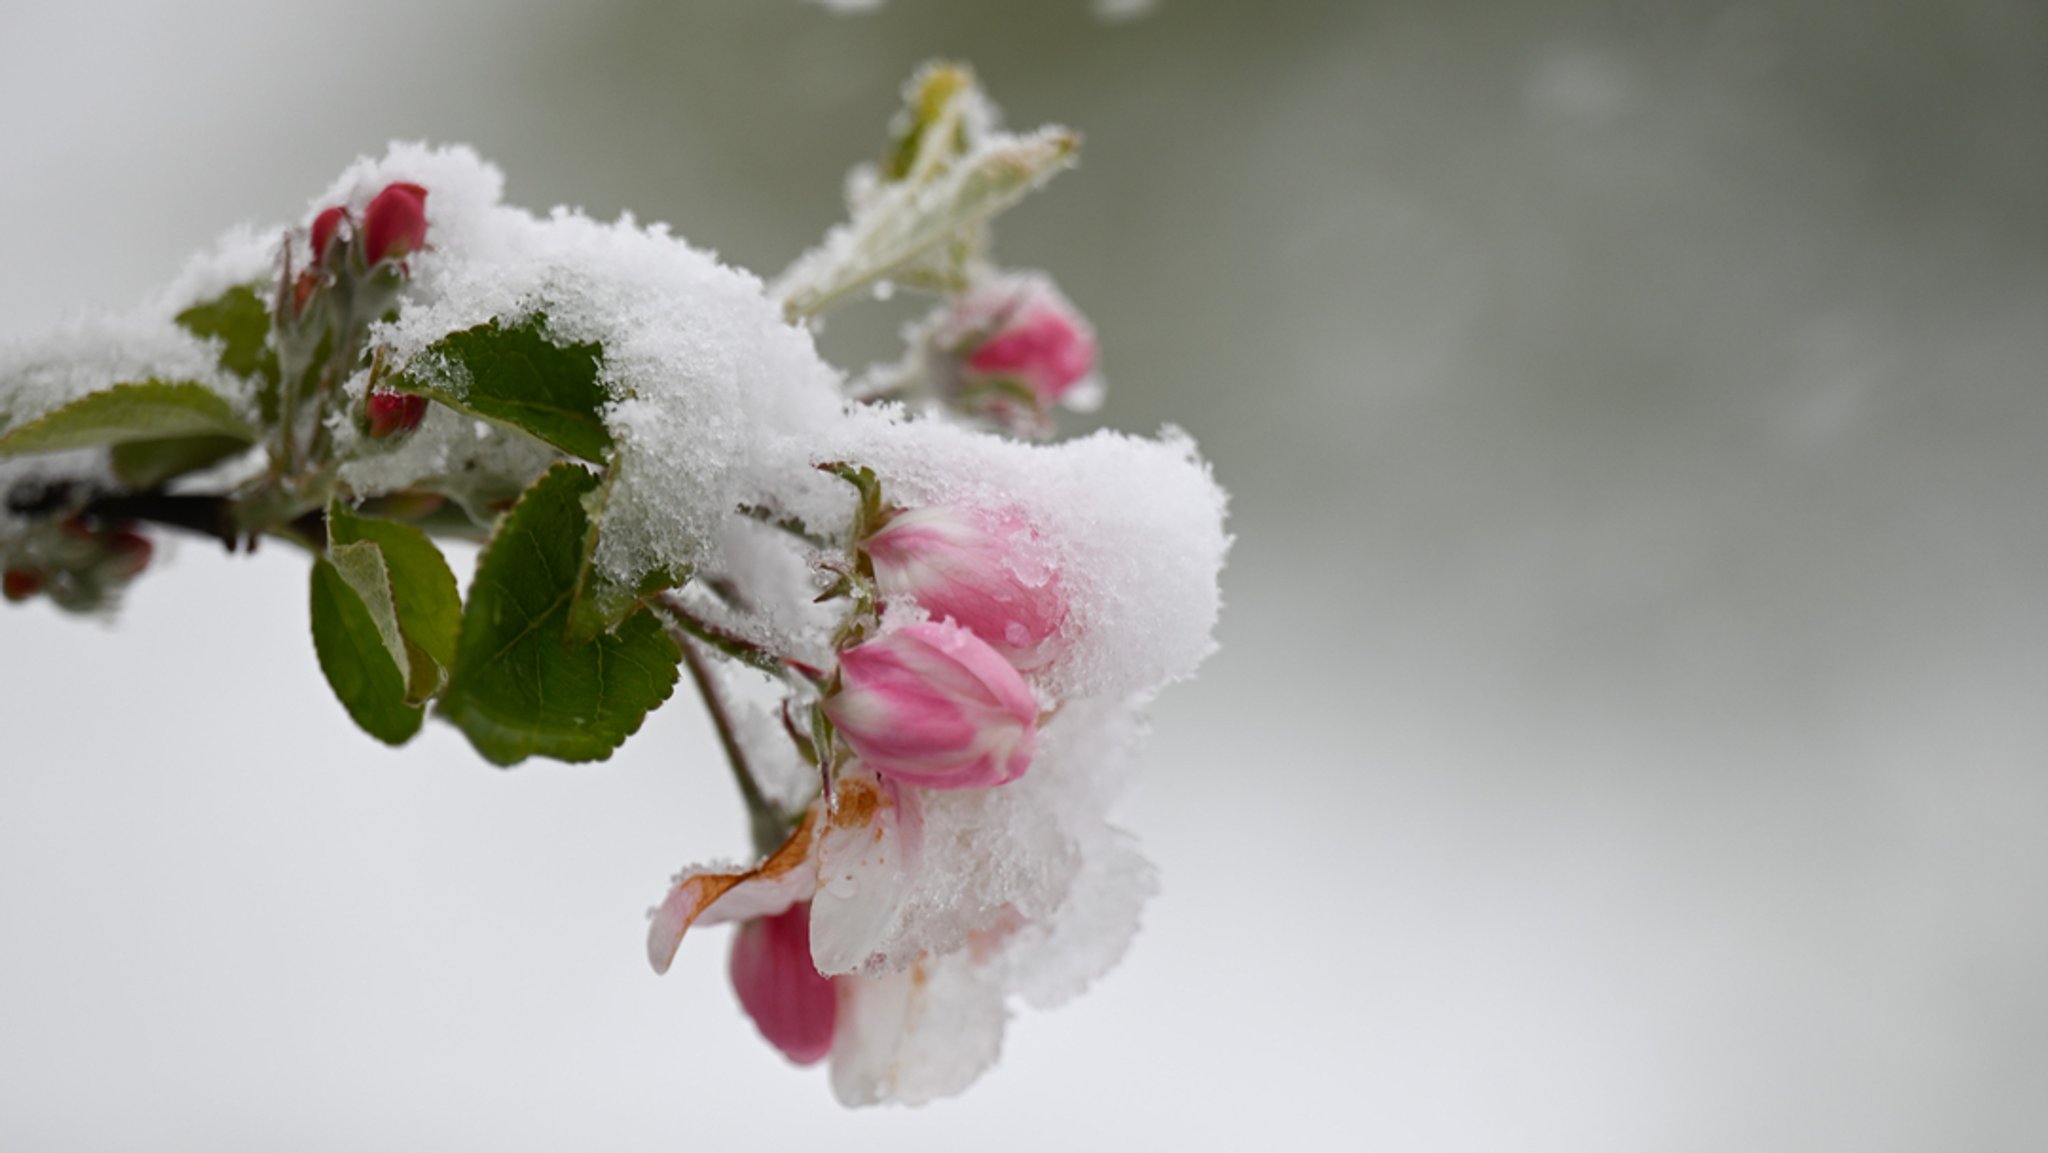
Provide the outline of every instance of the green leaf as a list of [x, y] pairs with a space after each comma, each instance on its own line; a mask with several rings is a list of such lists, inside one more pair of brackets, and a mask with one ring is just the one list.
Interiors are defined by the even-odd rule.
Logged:
[[[313, 638], [321, 667], [338, 698], [359, 726], [378, 739], [392, 745], [402, 744], [419, 730], [425, 710], [406, 701], [406, 676], [391, 648], [396, 626], [390, 616], [388, 582], [381, 598], [376, 595], [376, 579], [385, 567], [375, 545], [366, 542], [340, 548], [336, 562], [317, 557], [312, 570], [310, 594]], [[359, 590], [364, 584], [373, 590], [369, 604]]]
[[464, 731], [487, 760], [506, 766], [536, 755], [571, 761], [603, 760], [640, 726], [646, 713], [667, 699], [677, 679], [680, 650], [650, 613], [636, 610], [615, 631], [579, 645], [570, 639], [568, 626], [590, 533], [584, 499], [601, 485], [599, 477], [566, 461], [542, 476], [501, 522], [495, 538], [482, 554], [463, 617], [453, 673], [437, 713]]
[[396, 389], [422, 395], [466, 413], [508, 424], [568, 453], [595, 463], [605, 463], [613, 442], [601, 416], [611, 397], [598, 378], [603, 349], [596, 343], [559, 344], [547, 338], [545, 315], [537, 313], [507, 327], [497, 320], [444, 337], [427, 348], [385, 383]]
[[45, 452], [189, 436], [212, 436], [235, 439], [246, 445], [255, 443], [257, 433], [238, 417], [224, 398], [200, 384], [189, 382], [152, 382], [120, 384], [88, 395], [0, 435], [0, 455]]
[[368, 612], [378, 638], [395, 668], [405, 670], [409, 662], [394, 600], [391, 573], [380, 548], [372, 542], [362, 541], [356, 543], [335, 545], [328, 549], [327, 559], [360, 599]]
[[209, 435], [134, 441], [113, 445], [110, 455], [113, 473], [127, 487], [138, 490], [152, 488], [170, 479], [211, 466], [246, 450], [248, 443], [236, 437]]
[[421, 702], [439, 691], [454, 663], [462, 609], [455, 578], [439, 548], [418, 527], [359, 515], [337, 502], [328, 509], [329, 540], [333, 552], [357, 545], [372, 545], [377, 549], [387, 573], [390, 599], [394, 607], [396, 628], [403, 641], [403, 665], [407, 670], [407, 700]]
[[568, 625], [568, 634], [572, 643], [583, 643], [614, 630], [643, 605], [647, 598], [680, 586], [689, 579], [689, 573], [664, 567], [648, 572], [631, 586], [610, 578], [594, 562], [599, 534], [617, 472], [617, 460], [603, 475], [598, 485], [585, 495], [582, 501], [588, 525]]
[[269, 342], [271, 316], [263, 297], [263, 284], [238, 285], [211, 301], [198, 304], [176, 315], [176, 322], [197, 336], [221, 340], [220, 368], [238, 376], [258, 379], [259, 406], [266, 425], [277, 420], [280, 371], [277, 357]]

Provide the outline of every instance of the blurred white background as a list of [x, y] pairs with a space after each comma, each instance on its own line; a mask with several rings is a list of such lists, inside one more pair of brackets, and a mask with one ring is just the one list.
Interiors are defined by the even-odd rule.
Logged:
[[[306, 637], [303, 560], [282, 547], [234, 560], [199, 542], [174, 548], [109, 625], [61, 618], [43, 604], [0, 612], [0, 1144], [23, 1150], [863, 1149], [2035, 1150], [2048, 1138], [2048, 10], [2011, 2], [1163, 3], [1147, 20], [1103, 25], [1082, 0], [903, 0], [847, 17], [791, 0], [271, 4], [0, 4], [0, 338], [36, 334], [86, 306], [129, 307], [232, 223], [294, 219], [350, 159], [395, 137], [471, 141], [508, 171], [510, 200], [659, 219], [737, 263], [772, 273], [839, 215], [839, 174], [875, 149], [902, 77], [935, 53], [973, 60], [1016, 124], [1068, 121], [1088, 133], [1085, 164], [1005, 222], [1003, 255], [1050, 269], [1103, 329], [1111, 426], [1190, 428], [1236, 496], [1222, 653], [1159, 704], [1144, 786], [1127, 810], [1166, 885], [1127, 963], [1070, 1008], [1015, 1020], [1002, 1065], [962, 1098], [915, 1111], [841, 1112], [817, 1072], [790, 1072], [750, 1031], [725, 986], [723, 932], [693, 941], [666, 980], [646, 972], [641, 915], [680, 863], [745, 848], [743, 822], [701, 715], [679, 696], [609, 765], [491, 770], [445, 725], [395, 754], [356, 732], [323, 684]], [[848, 365], [884, 351], [900, 313], [836, 320], [825, 347]]]

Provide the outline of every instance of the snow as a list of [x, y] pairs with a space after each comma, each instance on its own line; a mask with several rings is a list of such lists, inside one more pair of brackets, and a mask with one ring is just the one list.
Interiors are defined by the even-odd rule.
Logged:
[[[832, 1082], [843, 1100], [917, 1102], [959, 1091], [996, 1058], [1010, 1000], [1056, 1005], [1111, 968], [1127, 949], [1156, 879], [1130, 838], [1108, 820], [1136, 760], [1144, 705], [1167, 684], [1190, 675], [1214, 646], [1226, 500], [1189, 436], [1171, 427], [1152, 440], [1107, 431], [1057, 444], [1024, 443], [892, 404], [862, 404], [761, 279], [630, 215], [607, 223], [564, 208], [541, 216], [502, 203], [503, 175], [468, 149], [403, 144], [353, 165], [305, 211], [341, 203], [356, 212], [385, 184], [407, 180], [428, 188], [429, 248], [413, 255], [402, 311], [369, 334], [395, 364], [431, 374], [431, 345], [452, 331], [541, 315], [553, 340], [601, 343], [606, 424], [618, 449], [618, 470], [602, 520], [596, 563], [626, 585], [655, 568], [693, 569], [689, 603], [776, 651], [826, 665], [841, 605], [817, 606], [819, 546], [757, 519], [748, 508], [799, 519], [811, 537], [844, 538], [855, 511], [854, 489], [816, 466], [839, 461], [873, 469], [890, 504], [974, 506], [1024, 518], [1043, 552], [1018, 562], [1057, 576], [1068, 608], [1050, 660], [1027, 675], [1046, 711], [1038, 757], [1024, 778], [994, 790], [899, 790], [876, 823], [829, 827], [817, 838], [813, 946], [822, 971], [849, 974]], [[202, 380], [247, 406], [249, 398], [214, 368], [215, 350], [170, 322], [177, 309], [271, 273], [285, 229], [240, 227], [135, 316], [87, 322], [0, 359], [0, 377], [17, 420], [121, 379], [150, 375]], [[395, 444], [360, 442], [344, 417], [332, 419], [345, 483], [360, 497], [417, 486], [439, 488], [484, 517], [550, 463], [552, 451], [518, 433], [436, 405], [416, 432]], [[793, 756], [758, 675], [727, 673], [747, 745], [779, 799], [801, 805], [816, 775]], [[739, 598], [702, 591], [723, 581]]]

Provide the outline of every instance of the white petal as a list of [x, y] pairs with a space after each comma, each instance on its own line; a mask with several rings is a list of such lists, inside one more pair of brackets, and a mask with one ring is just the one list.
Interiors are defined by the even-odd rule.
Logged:
[[917, 871], [921, 821], [918, 789], [891, 787], [857, 762], [840, 768], [835, 774], [831, 809], [818, 840], [817, 887], [812, 906], [811, 936], [813, 959], [821, 974], [879, 973], [895, 966], [881, 948]]
[[963, 953], [921, 962], [903, 971], [882, 976], [842, 979], [839, 1019], [831, 1060], [831, 1080], [836, 1097], [847, 1106], [889, 1103], [916, 1105], [961, 1092], [994, 1063], [999, 1054], [1007, 1015], [1002, 992], [991, 969], [976, 965]]

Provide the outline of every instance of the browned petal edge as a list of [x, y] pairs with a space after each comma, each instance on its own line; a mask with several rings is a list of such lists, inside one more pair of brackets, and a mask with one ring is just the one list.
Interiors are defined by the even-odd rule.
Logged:
[[785, 842], [744, 878], [756, 876], [773, 879], [783, 876], [811, 857], [813, 836], [820, 806], [814, 803], [804, 814], [798, 825]]
[[[678, 880], [655, 913], [650, 928], [649, 960], [658, 973], [665, 972], [688, 929], [717, 901], [744, 882], [758, 879], [775, 880], [787, 874], [810, 859], [819, 806], [814, 805], [807, 810], [796, 828], [783, 844], [754, 868], [735, 873], [697, 873]], [[671, 924], [674, 928], [674, 941], [665, 951], [654, 946], [657, 934]], [[678, 918], [663, 915], [678, 904], [687, 910]]]

